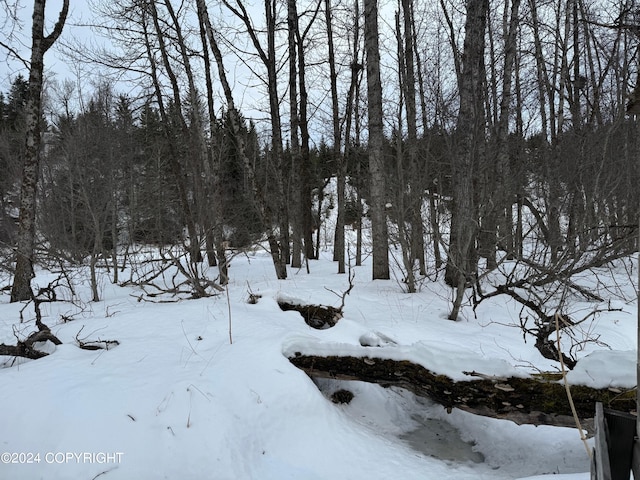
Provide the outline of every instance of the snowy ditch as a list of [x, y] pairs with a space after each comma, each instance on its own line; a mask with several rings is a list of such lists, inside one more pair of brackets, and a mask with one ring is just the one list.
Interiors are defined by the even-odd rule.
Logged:
[[462, 438], [460, 431], [449, 423], [443, 420], [437, 419], [425, 418], [418, 416], [412, 417], [421, 425], [418, 428], [401, 435], [400, 438], [404, 440], [413, 448], [422, 453], [442, 460], [456, 462], [463, 462], [470, 461], [476, 463], [480, 463], [484, 462], [484, 456], [479, 452], [474, 450], [475, 442], [465, 442]]
[[[455, 462], [469, 462], [480, 463], [484, 462], [484, 455], [474, 449], [475, 442], [463, 440], [461, 433], [457, 428], [445, 420], [434, 418], [427, 418], [415, 413], [410, 415], [410, 419], [416, 424], [408, 430], [396, 432], [396, 437], [403, 441], [415, 450], [425, 455], [446, 461]], [[280, 300], [278, 304], [283, 311], [298, 311], [310, 327], [321, 330], [332, 328], [341, 317], [341, 312], [334, 307], [321, 305], [303, 305]], [[354, 397], [349, 384], [356, 382], [330, 382], [314, 379], [315, 383], [322, 392], [336, 404], [349, 404]], [[361, 346], [383, 346], [396, 344], [393, 340], [379, 333], [364, 334], [360, 339]], [[341, 388], [336, 387], [336, 383], [340, 384]]]
[[409, 392], [401, 389], [386, 389], [361, 382], [319, 379], [312, 379], [323, 394], [357, 422], [362, 423], [389, 437], [394, 437], [420, 453], [446, 462], [459, 463], [484, 463], [485, 456], [477, 450], [475, 442], [464, 439], [460, 430], [445, 419], [429, 417], [428, 413], [437, 407], [427, 400], [420, 399]]
[[[506, 362], [468, 357], [459, 353], [455, 360], [433, 345], [426, 349], [422, 344], [405, 345], [377, 330], [356, 333], [350, 321], [346, 320], [328, 332], [291, 336], [284, 342], [282, 353], [295, 365], [304, 370], [324, 396], [336, 404], [335, 408], [351, 421], [386, 439], [391, 449], [400, 446], [417, 455], [428, 458], [454, 469], [469, 468], [484, 472], [490, 478], [523, 478], [531, 475], [552, 474], [581, 471], [584, 467], [571, 456], [566, 455], [566, 450], [580, 450], [573, 440], [578, 438], [575, 430], [550, 426], [519, 425], [509, 420], [490, 418], [453, 408], [445, 408], [442, 404], [394, 382], [369, 380], [366, 373], [360, 378], [357, 363], [346, 361], [346, 365], [353, 365], [354, 371], [340, 367], [335, 371], [321, 359], [336, 357], [363, 357], [365, 365], [375, 365], [372, 369], [384, 368], [382, 358], [419, 363], [436, 364], [439, 370], [462, 382], [467, 364], [508, 377], [517, 372]], [[373, 360], [366, 354], [373, 347], [377, 352]], [[531, 455], [532, 442], [541, 454]], [[353, 335], [348, 343], [344, 341], [347, 330]], [[552, 443], [547, 440], [548, 435], [557, 436]], [[311, 365], [299, 361], [306, 356]], [[330, 340], [326, 335], [339, 338]]]
[[[461, 433], [457, 428], [445, 420], [434, 418], [427, 418], [415, 413], [410, 415], [411, 420], [416, 424], [409, 429], [395, 432], [395, 436], [417, 451], [425, 455], [445, 461], [460, 463], [468, 462], [479, 463], [484, 462], [484, 456], [474, 449], [475, 442], [463, 440]], [[331, 306], [315, 305], [301, 305], [280, 300], [278, 304], [283, 311], [298, 311], [310, 327], [321, 330], [333, 328], [341, 316], [339, 310]], [[333, 382], [317, 379], [313, 380], [322, 392], [336, 404], [349, 404], [354, 397], [349, 384], [358, 382], [337, 381]], [[377, 332], [362, 335], [360, 339], [360, 345], [376, 347], [391, 345], [395, 345], [395, 341]], [[335, 382], [343, 386], [341, 388], [336, 387]]]

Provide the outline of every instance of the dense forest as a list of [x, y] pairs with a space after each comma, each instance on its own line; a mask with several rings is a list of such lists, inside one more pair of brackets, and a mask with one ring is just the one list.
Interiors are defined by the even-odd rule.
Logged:
[[[197, 298], [228, 283], [230, 258], [254, 244], [268, 247], [278, 279], [286, 279], [290, 268], [312, 271], [328, 212], [336, 208], [337, 220], [331, 244], [338, 274], [373, 254], [372, 279], [387, 279], [397, 273], [406, 292], [415, 292], [427, 281], [444, 280], [453, 290], [450, 319], [455, 320], [466, 297], [476, 304], [494, 295], [508, 295], [533, 314], [539, 350], [555, 360], [559, 355], [549, 337], [568, 293], [591, 296], [571, 278], [637, 251], [640, 171], [638, 64], [639, 7], [634, 1], [582, 0], [441, 0], [437, 2], [320, 0], [312, 2], [264, 0], [264, 5], [250, 5], [243, 0], [187, 1], [114, 0], [94, 3], [94, 35], [110, 40], [106, 48], [64, 38], [67, 0], [51, 34], [34, 27], [29, 75], [16, 75], [0, 100], [0, 267], [13, 278], [12, 300], [30, 299], [32, 265], [88, 264], [92, 268], [109, 268], [116, 283], [120, 267], [140, 245], [154, 245], [162, 262], [179, 267]], [[55, 43], [77, 64], [93, 71], [90, 83], [42, 79], [42, 54], [37, 62], [36, 45], [46, 50]], [[219, 278], [205, 278], [201, 265], [218, 266]], [[44, 0], [35, 1], [33, 22], [44, 17]], [[17, 54], [7, 38], [0, 45], [8, 56]], [[26, 201], [31, 184], [35, 202]]]

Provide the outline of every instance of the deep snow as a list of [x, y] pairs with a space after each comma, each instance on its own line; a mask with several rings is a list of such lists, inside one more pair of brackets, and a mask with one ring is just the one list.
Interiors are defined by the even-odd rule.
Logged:
[[[287, 361], [286, 354], [294, 348], [325, 352], [358, 352], [361, 336], [388, 338], [389, 344], [376, 350], [393, 358], [409, 358], [439, 372], [463, 380], [462, 370], [473, 370], [492, 375], [525, 375], [536, 369], [553, 371], [557, 366], [541, 357], [516, 326], [520, 308], [499, 296], [476, 310], [477, 319], [468, 307], [459, 322], [446, 321], [451, 292], [440, 283], [424, 282], [419, 293], [406, 295], [397, 281], [370, 281], [370, 263], [355, 269], [355, 287], [346, 299], [344, 316], [333, 329], [312, 330], [297, 312], [281, 312], [276, 300], [284, 298], [302, 303], [340, 305], [336, 293], [348, 289], [348, 275], [338, 275], [328, 252], [310, 264], [311, 272], [290, 270], [289, 280], [276, 281], [269, 255], [260, 250], [233, 258], [228, 304], [226, 295], [164, 304], [169, 296], [139, 301], [140, 289], [112, 285], [106, 272], [101, 279], [102, 302], [89, 303], [89, 291], [81, 271], [76, 277], [76, 303], [62, 302], [43, 304], [44, 321], [65, 344], [47, 347], [53, 354], [35, 361], [0, 358], [0, 452], [26, 455], [1, 456], [0, 479], [230, 479], [514, 479], [554, 473], [553, 479], [588, 480], [588, 458], [576, 429], [522, 425], [477, 416], [456, 410], [449, 415], [441, 406], [403, 391], [357, 382], [314, 382]], [[624, 312], [604, 313], [584, 327], [601, 342], [587, 344], [570, 381], [602, 386], [635, 386], [636, 319], [634, 302], [618, 302]], [[8, 291], [0, 295], [0, 343], [15, 343], [14, 330], [24, 338], [34, 327], [32, 307], [24, 310], [25, 323], [20, 323], [21, 304], [9, 304]], [[419, 429], [438, 430], [445, 441], [474, 451], [476, 455], [439, 459], [428, 455], [438, 450], [425, 445], [425, 454], [412, 447], [430, 436]], [[120, 345], [107, 351], [81, 351], [75, 337], [88, 340], [117, 340]], [[338, 388], [347, 388], [356, 395], [350, 404], [333, 404], [328, 396]], [[633, 297], [633, 279], [621, 265], [616, 281]], [[45, 286], [55, 275], [42, 270], [34, 282]], [[248, 304], [249, 291], [262, 296], [256, 304]], [[229, 305], [234, 343], [229, 343]]]

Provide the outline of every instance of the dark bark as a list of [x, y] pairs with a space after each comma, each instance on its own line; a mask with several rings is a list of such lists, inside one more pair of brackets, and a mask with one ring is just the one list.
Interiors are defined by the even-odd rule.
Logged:
[[[236, 109], [231, 89], [224, 68], [222, 54], [218, 46], [209, 18], [207, 9], [203, 0], [197, 0], [197, 11], [201, 32], [202, 43], [205, 51], [203, 56], [205, 66], [208, 112], [210, 123], [210, 131], [214, 132], [215, 116], [213, 102], [214, 92], [210, 69], [210, 61], [207, 46], [210, 48], [215, 60], [227, 105], [230, 120], [231, 136], [240, 157], [245, 167], [249, 167], [249, 175], [253, 183], [255, 182], [252, 166], [246, 155], [244, 139], [240, 131], [240, 117]], [[222, 197], [220, 185], [221, 175], [219, 162], [214, 162], [210, 148], [209, 151], [209, 161], [211, 165], [214, 202], [214, 208], [217, 212], [217, 216], [212, 227], [214, 231], [214, 237], [213, 241], [217, 241], [216, 252], [220, 276], [220, 284], [225, 286], [228, 282], [228, 262], [223, 234]]]
[[497, 286], [495, 294], [506, 294], [522, 305], [533, 311], [537, 317], [534, 322], [536, 327], [527, 328], [523, 325], [523, 331], [536, 337], [535, 346], [536, 348], [544, 358], [554, 361], [558, 361], [562, 356], [562, 363], [569, 369], [573, 369], [577, 363], [575, 359], [568, 356], [558, 350], [556, 342], [548, 337], [555, 333], [558, 334], [557, 330], [562, 330], [566, 328], [570, 328], [575, 325], [572, 319], [565, 315], [559, 315], [557, 319], [558, 321], [556, 326], [556, 315], [547, 315], [544, 311], [541, 306], [521, 296], [513, 289], [503, 286]]
[[[180, 160], [179, 147], [176, 143], [175, 135], [171, 130], [171, 122], [166, 108], [157, 65], [149, 36], [148, 26], [145, 22], [143, 26], [145, 35], [146, 51], [151, 67], [151, 74], [156, 98], [165, 136], [170, 150], [169, 159], [170, 170], [175, 181], [189, 236], [189, 246], [190, 262], [201, 262], [200, 244], [193, 212], [193, 208], [189, 199], [189, 194], [182, 165]], [[185, 138], [189, 138], [189, 132], [182, 113], [182, 105], [180, 91], [176, 75], [170, 63], [170, 57], [167, 47], [167, 41], [154, 3], [152, 1], [150, 7], [151, 20], [158, 40], [162, 61], [171, 82], [173, 93], [173, 99], [175, 103], [175, 110], [178, 114], [181, 130]]]
[[307, 260], [315, 258], [314, 253], [312, 233], [313, 233], [312, 206], [310, 139], [308, 116], [308, 94], [306, 82], [306, 68], [304, 42], [304, 37], [301, 33], [297, 19], [298, 15], [296, 10], [295, 32], [298, 49], [298, 74], [300, 101], [299, 122], [301, 138], [301, 154], [300, 175], [301, 179], [300, 190], [300, 202], [301, 212], [302, 234], [304, 253]]
[[10, 345], [0, 344], [0, 356], [9, 356], [22, 357], [32, 359], [38, 359], [48, 355], [47, 353], [39, 351], [30, 346], [28, 346], [23, 343], [19, 343], [16, 345]]
[[[244, 23], [253, 45], [259, 57], [267, 70], [267, 85], [269, 98], [271, 129], [271, 152], [275, 170], [274, 185], [276, 204], [271, 206], [269, 201], [255, 182], [255, 177], [252, 167], [245, 156], [246, 163], [254, 190], [261, 204], [264, 223], [268, 229], [267, 235], [271, 254], [278, 279], [287, 279], [287, 274], [286, 266], [290, 258], [288, 220], [284, 200], [284, 191], [282, 175], [282, 163], [283, 157], [282, 134], [277, 83], [276, 47], [275, 43], [276, 27], [276, 3], [270, 0], [265, 0], [265, 14], [267, 26], [267, 50], [265, 51], [258, 38], [244, 4], [240, 0], [236, 1], [237, 9], [226, 0], [222, 0], [226, 7]], [[238, 117], [238, 113], [232, 107], [233, 103], [231, 91], [225, 86], [225, 94], [231, 113]], [[215, 54], [221, 79], [226, 76], [219, 49]], [[214, 42], [210, 23], [208, 23], [208, 34], [213, 48]]]
[[325, 329], [333, 327], [342, 317], [342, 309], [330, 306], [318, 305], [300, 305], [282, 301], [277, 301], [282, 311], [295, 311], [299, 312], [309, 326], [316, 329]]
[[[325, 0], [325, 19], [327, 32], [329, 69], [330, 73], [330, 83], [332, 107], [332, 120], [333, 138], [332, 159], [337, 165], [337, 212], [336, 227], [334, 237], [334, 245], [333, 260], [338, 262], [338, 273], [345, 273], [345, 234], [344, 230], [345, 224], [344, 218], [345, 214], [345, 157], [341, 153], [341, 130], [340, 125], [337, 80], [337, 75], [333, 34], [331, 0]], [[352, 80], [347, 99], [347, 108], [346, 115], [350, 115], [354, 85], [354, 76], [352, 72]], [[349, 139], [350, 119], [347, 121], [346, 138]], [[353, 47], [357, 55], [357, 41]], [[357, 38], [357, 25], [354, 34]]]
[[[408, 161], [412, 162], [410, 150], [413, 136], [409, 132], [407, 143], [407, 149], [403, 148], [402, 127], [403, 123], [402, 106], [405, 102], [401, 102], [397, 114], [397, 129], [395, 150], [396, 156], [396, 173], [395, 177], [396, 187], [396, 193], [394, 203], [395, 220], [398, 226], [398, 233], [397, 238], [401, 249], [402, 261], [404, 268], [404, 280], [408, 293], [415, 293], [414, 251], [411, 239], [414, 225], [408, 226], [411, 221], [408, 205], [412, 194], [407, 194], [405, 186], [404, 167], [405, 155], [409, 157]], [[403, 47], [400, 23], [400, 13], [396, 12], [395, 18], [396, 22], [396, 34], [398, 57], [399, 86], [407, 103], [410, 103], [408, 99], [405, 85], [407, 78], [405, 63], [408, 59]], [[407, 119], [411, 116], [408, 104], [406, 108]], [[413, 126], [415, 127], [415, 110], [414, 112]], [[407, 129], [411, 129], [409, 119]], [[415, 142], [415, 133], [413, 137]]]
[[380, 71], [380, 57], [378, 37], [378, 11], [377, 0], [364, 0], [365, 28], [365, 42], [366, 58], [369, 138], [368, 149], [370, 181], [370, 207], [372, 228], [373, 258], [373, 279], [390, 279], [388, 245], [388, 233], [386, 213], [386, 193], [383, 151], [384, 135], [383, 130], [382, 89]]
[[275, 171], [274, 179], [276, 193], [275, 218], [279, 227], [277, 231], [272, 231], [269, 243], [273, 246], [272, 253], [278, 279], [286, 279], [287, 275], [286, 266], [290, 258], [289, 225], [284, 198], [284, 191], [282, 174], [283, 146], [281, 120], [279, 106], [279, 96], [277, 87], [276, 38], [277, 6], [275, 0], [264, 0], [267, 28], [267, 56], [268, 60], [265, 64], [267, 71], [267, 82], [269, 99], [272, 141], [272, 152]]
[[404, 70], [401, 74], [403, 94], [405, 98], [407, 126], [406, 150], [409, 164], [409, 193], [407, 202], [410, 212], [407, 219], [411, 226], [410, 238], [411, 250], [411, 261], [418, 261], [420, 275], [426, 275], [426, 267], [423, 220], [421, 215], [423, 199], [421, 179], [428, 175], [423, 165], [418, 165], [417, 140], [416, 75], [414, 61], [417, 57], [415, 50], [416, 41], [415, 37], [415, 28], [413, 14], [413, 0], [402, 0], [404, 44], [403, 50], [404, 54]]
[[488, 0], [467, 0], [464, 48], [461, 74], [459, 79], [460, 99], [455, 150], [453, 157], [453, 199], [451, 229], [445, 281], [452, 287], [456, 288], [456, 297], [449, 317], [452, 321], [457, 319], [465, 288], [471, 283], [476, 268], [475, 261], [475, 243], [478, 226], [475, 202], [476, 193], [473, 184], [474, 168], [478, 163], [484, 140], [484, 103], [483, 99], [485, 34], [488, 11]]
[[487, 268], [497, 268], [496, 253], [499, 244], [509, 253], [513, 253], [513, 220], [512, 207], [518, 186], [513, 184], [514, 177], [510, 170], [508, 141], [512, 94], [512, 80], [515, 67], [517, 48], [517, 31], [519, 27], [519, 14], [520, 0], [513, 0], [511, 7], [508, 29], [503, 32], [505, 47], [505, 54], [503, 74], [502, 97], [500, 101], [498, 122], [496, 130], [496, 177], [495, 189], [491, 192], [494, 199], [489, 208], [494, 209], [491, 213], [495, 219], [497, 230], [490, 231], [490, 241], [486, 250]]
[[[191, 58], [186, 39], [182, 32], [181, 21], [169, 0], [163, 0], [172, 21], [182, 62], [189, 86], [188, 96], [191, 107], [189, 114], [189, 128], [183, 123], [186, 137], [194, 142], [190, 149], [188, 167], [191, 166], [191, 176], [193, 184], [196, 206], [193, 210], [194, 219], [201, 226], [205, 226], [205, 238], [206, 252], [210, 266], [215, 266], [217, 263], [213, 244], [221, 244], [224, 239], [220, 237], [214, 240], [212, 245], [210, 237], [220, 232], [210, 227], [213, 207], [208, 200], [209, 179], [211, 178], [210, 165], [208, 161], [208, 150], [204, 134], [203, 120], [200, 111], [197, 107], [199, 103], [199, 96], [193, 70], [191, 66]], [[189, 231], [189, 235], [196, 235], [198, 239], [196, 256], [200, 259], [200, 237], [193, 225], [188, 228], [194, 228], [194, 232]], [[227, 263], [222, 261], [220, 277], [223, 282], [228, 281], [228, 272], [224, 271]], [[179, 105], [179, 97], [176, 97], [176, 104]], [[192, 245], [192, 252], [196, 248]], [[224, 248], [221, 253], [224, 257]], [[182, 111], [177, 112], [182, 116]], [[196, 260], [192, 256], [192, 261]]]
[[[341, 133], [338, 115], [338, 106], [335, 58], [333, 58], [332, 33], [330, 37], [330, 66], [332, 82], [332, 102], [334, 113], [333, 119], [334, 131], [334, 146], [333, 153], [338, 162], [337, 171], [338, 216], [336, 226], [334, 249], [334, 261], [338, 261], [338, 273], [345, 273], [345, 231], [345, 186], [348, 160], [352, 152], [353, 143], [351, 133], [354, 116], [356, 117], [355, 127], [356, 131], [354, 143], [359, 144], [358, 100], [359, 86], [363, 68], [359, 60], [360, 30], [360, 16], [359, 1], [355, 0], [354, 8], [353, 48], [350, 69], [351, 75], [345, 110], [344, 154], [340, 152], [340, 145]], [[360, 191], [358, 187], [355, 200], [358, 219], [354, 226], [357, 230], [356, 253], [355, 262], [357, 266], [361, 265], [362, 215], [362, 208]], [[358, 182], [363, 182], [360, 173], [360, 161], [357, 159], [356, 176]], [[327, 22], [330, 22], [330, 15], [327, 15]], [[327, 10], [331, 2], [327, 2]]]
[[20, 341], [15, 345], [0, 344], [0, 356], [11, 356], [22, 357], [32, 359], [38, 359], [48, 355], [48, 353], [40, 351], [34, 348], [34, 344], [40, 342], [50, 341], [56, 345], [63, 344], [56, 336], [52, 334], [49, 328], [41, 322], [38, 317], [36, 323], [38, 327], [38, 331], [31, 333], [24, 341]]
[[302, 241], [303, 221], [302, 190], [301, 185], [302, 179], [302, 155], [299, 135], [300, 125], [300, 116], [298, 110], [298, 67], [297, 58], [299, 51], [296, 39], [296, 32], [298, 28], [298, 17], [296, 5], [296, 0], [287, 0], [287, 15], [289, 62], [289, 80], [290, 134], [291, 174], [289, 198], [289, 209], [292, 214], [292, 245], [291, 268], [302, 268]]

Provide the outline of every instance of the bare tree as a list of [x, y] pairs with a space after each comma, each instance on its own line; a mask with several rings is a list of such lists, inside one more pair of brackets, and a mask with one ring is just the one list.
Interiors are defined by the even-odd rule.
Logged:
[[[512, 88], [514, 70], [517, 51], [517, 33], [519, 26], [519, 14], [520, 0], [512, 0], [510, 7], [506, 2], [503, 17], [502, 35], [504, 44], [504, 64], [501, 75], [502, 81], [500, 99], [494, 92], [495, 100], [498, 104], [497, 119], [495, 126], [495, 168], [490, 162], [486, 165], [484, 171], [486, 192], [484, 196], [481, 217], [481, 232], [479, 236], [479, 255], [485, 257], [487, 261], [487, 268], [492, 269], [496, 267], [496, 251], [499, 245], [510, 254], [513, 254], [513, 220], [512, 207], [515, 196], [513, 176], [510, 170], [509, 147], [509, 127], [511, 116]], [[498, 79], [494, 77], [494, 91], [497, 92], [497, 85]]]
[[309, 23], [303, 32], [300, 28], [299, 22], [294, 22], [295, 28], [295, 35], [298, 52], [298, 74], [300, 101], [299, 122], [301, 137], [301, 151], [300, 174], [301, 179], [300, 192], [300, 198], [302, 233], [305, 258], [310, 259], [315, 258], [312, 235], [313, 227], [312, 223], [310, 145], [311, 139], [309, 129], [309, 115], [308, 111], [309, 105], [306, 75], [305, 44], [306, 34], [314, 23], [322, 2], [318, 2], [317, 7]]
[[[336, 223], [333, 260], [338, 262], [338, 273], [345, 273], [345, 232], [347, 199], [345, 193], [347, 170], [350, 158], [357, 162], [356, 171], [352, 173], [351, 183], [355, 186], [354, 178], [357, 182], [362, 182], [359, 159], [355, 152], [356, 146], [359, 142], [359, 120], [358, 116], [359, 90], [363, 68], [360, 57], [361, 43], [361, 30], [359, 0], [355, 0], [353, 10], [352, 47], [350, 61], [350, 78], [345, 107], [344, 118], [340, 118], [338, 99], [338, 88], [335, 46], [334, 42], [332, 9], [330, 0], [325, 2], [325, 9], [327, 29], [327, 35], [329, 43], [329, 62], [331, 85], [333, 140], [333, 159], [337, 162], [336, 171], [338, 213]], [[356, 265], [361, 265], [362, 222], [361, 188], [357, 187], [353, 204], [356, 217], [354, 226], [357, 230], [356, 253]], [[352, 131], [355, 123], [356, 135], [352, 139]], [[341, 130], [344, 122], [344, 136]]]
[[[187, 78], [189, 110], [188, 115], [188, 128], [185, 120], [181, 122], [185, 136], [189, 141], [189, 153], [186, 160], [187, 170], [190, 170], [194, 195], [196, 199], [193, 214], [200, 227], [205, 227], [204, 236], [209, 240], [213, 234], [210, 224], [212, 216], [210, 203], [208, 199], [207, 186], [211, 176], [210, 166], [207, 160], [207, 147], [204, 135], [204, 127], [195, 75], [193, 70], [190, 50], [181, 25], [183, 19], [179, 18], [170, 0], [164, 0], [164, 4], [171, 20], [176, 40], [174, 43], [179, 52], [181, 60], [181, 65]], [[214, 238], [213, 242], [206, 241], [208, 259], [211, 266], [217, 264], [214, 246], [210, 243], [216, 243]], [[189, 232], [190, 242], [198, 244], [198, 253], [200, 246], [200, 237], [199, 232]], [[180, 106], [180, 100], [174, 87], [174, 98], [176, 105]], [[224, 271], [220, 278], [225, 282], [228, 280]], [[183, 116], [182, 111], [177, 111], [178, 115]], [[218, 245], [223, 241], [219, 238]], [[171, 67], [167, 66], [168, 73]], [[173, 86], [173, 75], [171, 75], [172, 82]]]
[[[413, 0], [402, 0], [402, 27], [404, 39], [404, 47], [400, 46], [404, 53], [404, 68], [401, 74], [402, 90], [405, 100], [406, 107], [407, 137], [406, 141], [407, 147], [409, 179], [409, 192], [408, 199], [410, 215], [411, 233], [411, 257], [418, 262], [420, 275], [426, 275], [426, 268], [423, 219], [421, 214], [423, 197], [421, 183], [422, 179], [428, 176], [428, 172], [424, 171], [424, 165], [419, 165], [417, 152], [418, 144], [417, 112], [416, 101], [416, 65], [417, 58], [415, 50], [416, 41], [415, 36], [414, 4]], [[399, 24], [397, 30], [401, 31]]]
[[301, 268], [302, 256], [302, 223], [301, 186], [301, 177], [300, 164], [302, 160], [302, 155], [299, 136], [300, 122], [298, 107], [298, 66], [297, 61], [299, 53], [296, 36], [298, 28], [298, 17], [296, 0], [287, 0], [287, 11], [289, 66], [289, 87], [290, 145], [292, 180], [292, 199], [289, 211], [293, 210], [293, 226], [291, 267], [296, 268]]
[[[208, 226], [206, 234], [207, 251], [209, 256], [215, 248], [221, 285], [226, 285], [228, 281], [228, 261], [226, 255], [223, 234], [221, 171], [221, 161], [214, 161], [213, 149], [210, 144], [206, 152], [205, 166], [207, 165], [206, 187], [213, 200], [210, 208], [216, 213], [213, 222], [207, 221]], [[210, 45], [209, 34], [214, 42], [215, 42], [204, 3], [200, 0], [196, 1], [201, 44], [203, 48], [202, 54], [205, 73], [205, 80], [210, 136], [216, 129], [216, 117], [214, 109], [214, 90], [209, 49], [217, 51], [216, 60], [218, 56], [222, 62], [222, 57], [216, 44]], [[232, 134], [240, 133], [233, 129]], [[212, 258], [208, 263], [213, 264]], [[225, 88], [229, 88], [225, 82]]]
[[267, 72], [266, 84], [269, 98], [269, 108], [271, 128], [271, 158], [275, 172], [273, 178], [275, 186], [275, 207], [269, 204], [267, 197], [263, 196], [263, 208], [265, 223], [270, 233], [268, 234], [271, 253], [278, 278], [284, 280], [287, 276], [286, 265], [289, 259], [289, 231], [286, 211], [284, 201], [284, 191], [282, 173], [283, 150], [282, 131], [277, 78], [276, 37], [277, 6], [275, 0], [265, 0], [264, 4], [265, 10], [267, 45], [265, 50], [252, 23], [251, 18], [242, 0], [235, 0], [233, 6], [228, 0], [222, 0], [226, 7], [242, 21], [257, 53]]
[[[396, 182], [395, 189], [395, 197], [393, 208], [397, 225], [397, 236], [401, 249], [402, 261], [404, 268], [404, 279], [409, 293], [415, 293], [414, 249], [411, 240], [413, 225], [410, 225], [409, 210], [407, 203], [408, 196], [406, 192], [407, 184], [405, 177], [405, 156], [409, 157], [408, 161], [412, 162], [412, 144], [415, 149], [415, 93], [413, 101], [413, 112], [407, 94], [408, 88], [405, 84], [407, 80], [408, 70], [405, 64], [410, 59], [404, 50], [402, 42], [402, 34], [400, 24], [400, 12], [396, 12], [395, 16], [396, 24], [396, 30], [399, 88], [402, 93], [397, 114], [397, 125], [395, 135], [395, 151], [396, 161], [395, 178]], [[413, 139], [411, 133], [407, 142], [403, 141], [402, 133], [403, 129], [403, 100], [406, 100], [407, 120], [409, 131], [412, 127], [411, 123], [413, 122]], [[409, 119], [413, 114], [413, 120]], [[405, 143], [408, 144], [405, 149]]]
[[171, 119], [166, 104], [161, 83], [159, 66], [154, 51], [154, 33], [159, 48], [162, 63], [170, 80], [178, 123], [183, 135], [188, 138], [189, 134], [187, 125], [183, 115], [180, 91], [177, 78], [173, 68], [168, 49], [168, 43], [163, 29], [160, 24], [159, 14], [155, 5], [152, 1], [148, 11], [142, 12], [142, 26], [145, 38], [145, 46], [149, 63], [151, 67], [151, 74], [156, 100], [161, 118], [165, 136], [170, 152], [169, 159], [172, 173], [174, 177], [189, 236], [189, 243], [190, 261], [195, 262], [201, 261], [200, 244], [192, 205], [189, 199], [188, 187], [183, 172], [183, 166], [180, 161], [179, 147], [171, 129]]
[[42, 121], [41, 108], [44, 64], [43, 59], [45, 52], [52, 46], [62, 33], [69, 7], [69, 0], [64, 0], [59, 17], [51, 33], [45, 36], [44, 28], [46, 0], [35, 0], [33, 13], [31, 57], [29, 79], [29, 90], [26, 108], [26, 133], [22, 183], [18, 234], [17, 235], [16, 265], [11, 297], [12, 302], [30, 299], [33, 294], [30, 284], [33, 274], [33, 258], [35, 233], [36, 204]]
[[[333, 160], [338, 163], [336, 181], [337, 179], [337, 198], [338, 210], [335, 233], [334, 246], [334, 255], [333, 259], [338, 262], [338, 273], [345, 273], [345, 234], [344, 229], [345, 223], [344, 219], [345, 213], [345, 187], [344, 158], [341, 154], [341, 145], [342, 141], [341, 137], [340, 116], [338, 98], [338, 91], [337, 74], [334, 42], [331, 0], [325, 0], [325, 17], [328, 46], [328, 57], [330, 76], [332, 115], [333, 146], [332, 153]], [[352, 99], [352, 91], [350, 88], [348, 102]]]
[[452, 321], [457, 319], [466, 286], [471, 283], [476, 267], [475, 243], [477, 232], [477, 218], [474, 200], [473, 175], [484, 144], [484, 99], [482, 98], [484, 69], [485, 35], [488, 12], [488, 0], [467, 0], [464, 47], [462, 67], [459, 80], [460, 102], [456, 135], [456, 142], [452, 168], [453, 178], [453, 204], [450, 240], [445, 279], [449, 285], [456, 288], [456, 297], [449, 317]]
[[[293, 190], [295, 215], [293, 220], [294, 236], [294, 250], [292, 258], [292, 267], [300, 267], [302, 252], [307, 260], [315, 257], [312, 237], [311, 196], [310, 141], [308, 111], [308, 95], [306, 79], [305, 40], [306, 34], [314, 23], [320, 4], [316, 10], [305, 30], [301, 32], [296, 0], [289, 0], [287, 21], [288, 25], [289, 67], [289, 85], [291, 128], [291, 144], [293, 179], [294, 186]], [[298, 129], [301, 134], [298, 138]]]
[[364, 37], [366, 57], [368, 112], [368, 130], [369, 134], [368, 147], [370, 182], [370, 205], [372, 229], [373, 257], [373, 279], [390, 279], [388, 244], [388, 232], [386, 210], [385, 170], [383, 152], [384, 136], [383, 127], [382, 88], [380, 72], [380, 60], [377, 0], [364, 0]]
[[[117, 135], [113, 118], [113, 93], [108, 83], [101, 83], [86, 103], [80, 99], [87, 106], [76, 116], [69, 114], [60, 115], [55, 124], [55, 134], [43, 170], [41, 216], [39, 231], [48, 239], [48, 253], [50, 257], [80, 262], [89, 259], [92, 301], [99, 301], [97, 266], [99, 260], [107, 258], [105, 253], [109, 251], [115, 252], [118, 238], [119, 198], [122, 187], [119, 173], [128, 152], [116, 148]], [[118, 266], [116, 262], [111, 265], [117, 272]]]

